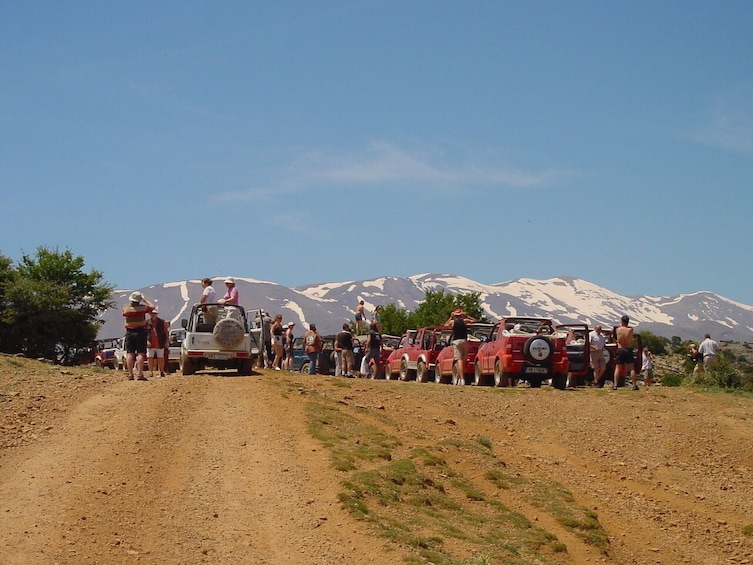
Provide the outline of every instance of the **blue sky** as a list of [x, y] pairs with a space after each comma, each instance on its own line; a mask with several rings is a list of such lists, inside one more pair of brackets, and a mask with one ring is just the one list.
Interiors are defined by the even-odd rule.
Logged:
[[753, 2], [698, 1], [310, 1], [302, 2], [0, 2], [0, 189], [3, 196], [0, 253], [15, 260], [43, 245], [71, 250], [118, 288], [138, 288], [161, 282], [227, 274], [273, 281], [288, 286], [429, 272], [458, 274], [486, 284], [520, 278], [579, 277], [622, 294], [671, 295], [706, 290], [753, 305], [751, 246], [753, 236]]

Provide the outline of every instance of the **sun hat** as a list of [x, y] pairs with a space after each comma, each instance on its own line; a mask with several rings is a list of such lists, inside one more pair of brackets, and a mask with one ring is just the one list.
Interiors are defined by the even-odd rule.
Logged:
[[233, 278], [226, 278], [224, 282], [226, 284], [230, 284], [235, 285], [235, 282]]
[[159, 310], [156, 306], [151, 312], [153, 314], [159, 314]]
[[453, 317], [454, 316], [462, 316], [463, 314], [463, 313], [462, 309], [457, 309], [452, 312]]
[[132, 302], [140, 303], [143, 299], [143, 297], [142, 293], [138, 291], [133, 291], [129, 296], [129, 301]]

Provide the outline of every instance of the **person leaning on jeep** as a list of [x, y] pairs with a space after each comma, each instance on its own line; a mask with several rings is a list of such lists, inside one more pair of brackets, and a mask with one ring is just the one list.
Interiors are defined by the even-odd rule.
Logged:
[[128, 380], [134, 380], [134, 364], [137, 364], [138, 380], [143, 381], [147, 380], [143, 373], [144, 361], [147, 351], [147, 325], [146, 318], [155, 308], [154, 304], [144, 297], [141, 292], [136, 291], [129, 294], [129, 304], [123, 308], [122, 313], [125, 320], [126, 337], [125, 335], [126, 364]]

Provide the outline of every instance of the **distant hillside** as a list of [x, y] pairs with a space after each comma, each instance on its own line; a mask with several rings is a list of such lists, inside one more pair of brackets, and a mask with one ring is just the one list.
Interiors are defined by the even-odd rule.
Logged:
[[[369, 280], [322, 283], [289, 288], [275, 283], [234, 276], [243, 306], [247, 308], [261, 308], [273, 314], [281, 313], [285, 321], [295, 321], [301, 334], [303, 324], [316, 323], [321, 333], [336, 333], [345, 321], [353, 320], [353, 312], [359, 300], [364, 300], [367, 311], [371, 312], [376, 305], [395, 304], [402, 309], [413, 310], [423, 299], [427, 290], [442, 290], [452, 293], [478, 292], [487, 316], [494, 320], [510, 315], [549, 316], [559, 323], [582, 321], [592, 326], [598, 323], [607, 326], [616, 325], [623, 314], [629, 314], [632, 324], [643, 330], [670, 338], [675, 335], [687, 339], [698, 339], [708, 332], [718, 340], [749, 342], [753, 333], [753, 307], [735, 302], [707, 291], [668, 297], [644, 296], [623, 296], [584, 280], [570, 277], [558, 277], [544, 280], [521, 279], [489, 285], [479, 283], [460, 276], [445, 274], [422, 274], [409, 277], [382, 277]], [[132, 290], [139, 290], [160, 306], [161, 316], [177, 327], [201, 294], [200, 279], [164, 283], [138, 289], [116, 291], [114, 295], [117, 307], [103, 313], [100, 337], [118, 337], [123, 331], [120, 310]], [[224, 291], [224, 276], [215, 278], [215, 288], [221, 296]]]

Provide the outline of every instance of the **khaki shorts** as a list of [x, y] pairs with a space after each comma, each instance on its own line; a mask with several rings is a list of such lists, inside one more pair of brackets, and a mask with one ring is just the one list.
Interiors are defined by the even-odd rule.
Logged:
[[355, 362], [353, 350], [344, 350], [342, 352], [342, 360], [343, 366], [347, 365], [353, 371]]

